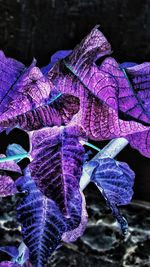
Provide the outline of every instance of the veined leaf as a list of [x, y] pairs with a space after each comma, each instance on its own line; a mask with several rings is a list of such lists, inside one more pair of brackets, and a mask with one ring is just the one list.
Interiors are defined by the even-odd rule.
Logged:
[[135, 174], [129, 167], [127, 163], [115, 161], [114, 159], [108, 158], [97, 159], [97, 165], [94, 170], [91, 179], [97, 186], [106, 200], [107, 205], [112, 209], [112, 212], [115, 217], [119, 223], [121, 227], [123, 234], [125, 234], [127, 230], [128, 225], [125, 219], [120, 213], [117, 207], [117, 206], [124, 205], [128, 204], [131, 200], [133, 193], [133, 189], [132, 189], [134, 182]]
[[[126, 72], [133, 90], [133, 93], [136, 99], [138, 104], [134, 106], [134, 110], [133, 107], [130, 111], [132, 116], [133, 111], [135, 116], [136, 113], [137, 118], [140, 119], [142, 118], [142, 121], [146, 122], [150, 124], [150, 62], [146, 62], [142, 64], [141, 64], [126, 68]], [[141, 113], [137, 112], [138, 106], [140, 105], [142, 109]], [[145, 114], [145, 118], [144, 116]]]
[[76, 126], [70, 126], [68, 127], [60, 128], [56, 127], [52, 129], [48, 128], [33, 132], [31, 136], [31, 143], [32, 145], [31, 156], [33, 159], [29, 166], [31, 173], [31, 175], [40, 190], [44, 195], [53, 200], [58, 204], [61, 211], [69, 217], [68, 203], [71, 199], [73, 195], [75, 190], [79, 190], [79, 182], [82, 172], [84, 157], [84, 150], [83, 146], [79, 143], [79, 138], [84, 137], [85, 134], [81, 128]]
[[135, 133], [136, 134], [129, 135], [125, 138], [127, 138], [129, 142], [132, 147], [132, 148], [137, 149], [138, 149], [141, 154], [146, 157], [150, 158], [150, 130], [147, 130], [147, 131]]
[[[149, 119], [146, 113], [144, 113], [143, 107], [134, 95], [128, 79], [123, 71], [115, 60], [110, 57], [106, 58], [102, 63], [100, 67], [95, 64], [95, 60], [103, 55], [104, 51], [104, 46], [106, 55], [110, 53], [110, 49], [106, 49], [110, 46], [104, 36], [97, 29], [93, 29], [89, 35], [80, 43], [66, 59], [55, 64], [48, 74], [49, 79], [60, 92], [72, 94], [80, 98], [80, 111], [73, 119], [76, 123], [81, 125], [86, 132], [87, 136], [93, 140], [105, 140], [120, 137], [125, 137], [131, 134], [147, 131], [150, 129], [147, 125]], [[134, 112], [128, 112], [131, 108], [133, 108]], [[131, 95], [130, 102], [126, 99]], [[139, 144], [136, 148], [141, 151]], [[123, 115], [123, 119], [119, 118]], [[142, 152], [144, 155], [144, 150]]]
[[[67, 243], [73, 242], [77, 240], [77, 238], [78, 238], [83, 235], [84, 232], [88, 221], [88, 214], [87, 214], [85, 198], [82, 192], [81, 191], [82, 199], [82, 206], [81, 221], [79, 225], [78, 224], [78, 220], [76, 224], [77, 227], [72, 230], [72, 227], [68, 227], [68, 231], [64, 233], [63, 232], [62, 239], [63, 241]], [[80, 214], [78, 210], [78, 205], [77, 205], [75, 206], [74, 206], [76, 213], [79, 213]]]
[[[1, 162], [0, 165], [0, 197], [3, 197], [15, 194], [17, 191], [16, 186], [15, 188], [13, 177], [15, 176], [19, 177], [17, 176], [21, 175], [21, 170], [19, 166], [14, 162], [12, 161], [8, 161], [10, 162]], [[0, 154], [0, 158], [4, 158], [7, 156]]]
[[24, 65], [19, 62], [9, 58], [6, 58], [2, 51], [0, 54], [0, 72], [1, 76], [0, 83], [0, 120], [6, 120], [15, 116], [19, 115], [39, 106], [44, 103], [48, 100], [52, 85], [42, 73], [39, 68], [35, 67], [35, 60], [29, 68], [25, 68]]
[[46, 263], [48, 258], [61, 242], [62, 236], [66, 231], [70, 231], [78, 227], [81, 221], [82, 207], [82, 200], [80, 192], [78, 190], [74, 191], [74, 194], [68, 204], [70, 209], [70, 218], [65, 218], [54, 201], [45, 197], [39, 190], [31, 178], [30, 173], [27, 168], [25, 171], [25, 176], [17, 181], [17, 187], [20, 192], [27, 191], [28, 193], [23, 200], [19, 205], [17, 209], [18, 215], [18, 219], [22, 226], [23, 239], [25, 243], [29, 249], [29, 253], [30, 259], [34, 266], [42, 266]]
[[60, 95], [62, 94], [58, 94], [58, 97], [54, 98], [53, 101], [48, 104], [45, 104], [21, 114], [13, 117], [11, 117], [5, 120], [0, 121], [0, 127], [3, 129], [9, 127], [13, 127], [18, 126], [27, 131], [36, 130], [45, 127], [56, 126], [60, 126], [68, 123], [72, 118], [79, 110], [80, 103], [78, 98], [74, 96], [66, 94]]

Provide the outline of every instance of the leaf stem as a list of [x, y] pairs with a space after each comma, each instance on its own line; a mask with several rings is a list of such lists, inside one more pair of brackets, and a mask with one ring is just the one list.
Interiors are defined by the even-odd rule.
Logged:
[[85, 145], [94, 149], [98, 151], [99, 153], [101, 151], [98, 147], [88, 142], [84, 141], [80, 142], [83, 144], [81, 145]]
[[122, 137], [121, 138], [117, 138], [110, 141], [101, 151], [97, 153], [97, 155], [93, 157], [93, 159], [88, 162], [84, 164], [83, 169], [83, 173], [80, 180], [80, 186], [81, 190], [84, 190], [87, 185], [89, 184], [92, 173], [95, 167], [96, 166], [91, 166], [90, 162], [93, 161], [94, 161], [100, 158], [108, 157], [113, 158], [119, 154], [124, 147], [128, 144], [128, 140]]
[[28, 153], [22, 153], [24, 154], [19, 154], [15, 155], [2, 158], [0, 158], [0, 163], [6, 162], [9, 161], [17, 160], [22, 159], [26, 157], [28, 157]]

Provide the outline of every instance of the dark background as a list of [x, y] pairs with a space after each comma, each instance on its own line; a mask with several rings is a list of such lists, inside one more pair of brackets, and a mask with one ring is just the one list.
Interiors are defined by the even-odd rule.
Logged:
[[[34, 56], [38, 61], [37, 65], [41, 66], [47, 64], [52, 53], [61, 49], [71, 49], [85, 37], [96, 24], [100, 24], [100, 29], [108, 39], [112, 46], [114, 52], [113, 56], [120, 62], [127, 61], [134, 61], [140, 63], [146, 61], [150, 61], [150, 0], [103, 0], [39, 0], [0, 0], [0, 49], [4, 50], [6, 55], [17, 59], [21, 61], [26, 65], [30, 64]], [[149, 191], [150, 185], [150, 160], [142, 156], [136, 151], [132, 149], [128, 146], [125, 150], [121, 152], [117, 159], [128, 162], [136, 173], [135, 194], [135, 198], [146, 200], [150, 200], [150, 195]], [[4, 150], [7, 142], [14, 142], [14, 140], [11, 136], [6, 142], [4, 134], [0, 138], [0, 149]], [[25, 140], [19, 132], [16, 136], [19, 144], [25, 144]]]

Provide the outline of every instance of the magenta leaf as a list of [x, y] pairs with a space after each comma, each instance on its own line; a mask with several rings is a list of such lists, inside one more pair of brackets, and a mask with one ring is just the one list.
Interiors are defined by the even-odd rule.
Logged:
[[70, 212], [70, 218], [64, 217], [59, 208], [54, 201], [45, 197], [39, 190], [36, 186], [34, 182], [31, 178], [30, 173], [27, 168], [25, 171], [25, 176], [21, 178], [17, 181], [17, 187], [20, 192], [24, 191], [28, 192], [21, 202], [18, 206], [17, 210], [18, 214], [18, 221], [21, 222], [23, 239], [26, 245], [29, 249], [29, 255], [31, 263], [35, 266], [42, 266], [46, 263], [49, 256], [50, 256], [60, 243], [62, 238], [63, 233], [70, 231], [78, 227], [80, 223], [81, 219], [82, 207], [82, 200], [79, 190], [74, 191], [74, 194], [69, 202]]
[[58, 204], [60, 209], [65, 213], [63, 214], [69, 215], [68, 205], [68, 201], [73, 197], [74, 191], [79, 189], [79, 182], [82, 172], [84, 157], [84, 150], [83, 146], [79, 143], [79, 138], [84, 137], [84, 133], [82, 129], [76, 126], [70, 126], [65, 128], [61, 128], [55, 127], [54, 129], [46, 128], [35, 132], [31, 135], [31, 139], [32, 147], [31, 156], [33, 159], [29, 166], [31, 173], [31, 175], [38, 187], [44, 195], [53, 200]]
[[115, 161], [114, 159], [108, 158], [97, 159], [97, 166], [96, 166], [92, 175], [91, 179], [97, 186], [106, 200], [107, 204], [112, 210], [112, 212], [115, 217], [119, 223], [121, 227], [122, 232], [124, 235], [127, 231], [127, 223], [125, 219], [120, 213], [117, 207], [117, 206], [124, 205], [128, 204], [131, 200], [133, 193], [133, 189], [132, 189], [134, 182], [135, 174], [129, 167], [127, 163]]
[[16, 126], [28, 131], [35, 130], [45, 127], [56, 126], [60, 126], [68, 123], [72, 118], [79, 110], [80, 103], [78, 98], [74, 96], [66, 94], [60, 95], [62, 94], [58, 94], [58, 98], [57, 95], [49, 104], [45, 104], [21, 114], [13, 117], [11, 117], [1, 121], [0, 124], [1, 129], [3, 129], [9, 127], [14, 127]]
[[[57, 89], [63, 93], [68, 93], [80, 98], [80, 112], [73, 118], [74, 122], [81, 125], [90, 139], [98, 141], [110, 139], [118, 137], [126, 137], [130, 134], [138, 133], [149, 130], [148, 123], [149, 118], [144, 111], [143, 106], [134, 94], [128, 78], [126, 74], [119, 65], [113, 58], [109, 57], [104, 60], [100, 66], [95, 65], [95, 60], [103, 55], [104, 49], [106, 54], [109, 54], [111, 50], [106, 48], [110, 46], [104, 36], [95, 28], [73, 51], [66, 59], [55, 64], [55, 66], [49, 71], [48, 76], [49, 80], [54, 84]], [[130, 112], [133, 107], [134, 112]], [[135, 147], [140, 150], [139, 146]]]

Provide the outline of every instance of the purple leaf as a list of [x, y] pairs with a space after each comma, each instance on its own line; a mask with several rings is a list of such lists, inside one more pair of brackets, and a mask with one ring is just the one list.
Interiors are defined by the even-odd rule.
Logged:
[[5, 120], [12, 117], [19, 115], [39, 106], [47, 100], [48, 100], [49, 96], [52, 86], [50, 82], [49, 83], [47, 79], [35, 65], [35, 60], [30, 67], [26, 69], [22, 64], [12, 59], [6, 58], [3, 53], [0, 53], [0, 71], [1, 75], [0, 86], [0, 120]]
[[58, 69], [54, 69], [49, 73], [49, 77], [52, 82], [52, 79], [56, 87], [63, 92], [67, 92], [80, 98], [80, 110], [78, 114], [73, 118], [74, 122], [81, 125], [85, 130], [87, 135], [90, 139], [98, 141], [105, 140], [128, 135], [137, 132], [143, 131], [149, 128], [141, 124], [134, 121], [127, 121], [119, 119], [118, 115], [118, 111], [110, 107], [99, 99], [95, 91], [95, 95], [91, 93], [89, 89], [84, 86], [77, 77], [76, 77], [70, 72], [64, 72], [62, 68], [61, 63], [59, 67], [58, 65], [54, 68], [60, 67]]
[[77, 240], [77, 238], [78, 238], [83, 235], [84, 232], [88, 221], [88, 215], [86, 209], [86, 205], [85, 198], [83, 194], [84, 193], [81, 193], [82, 197], [82, 208], [81, 221], [78, 227], [72, 230], [66, 231], [68, 232], [63, 233], [62, 238], [63, 241], [67, 243], [73, 242]]
[[0, 267], [20, 267], [20, 265], [19, 264], [8, 261], [2, 261], [4, 262], [0, 262]]
[[58, 51], [52, 55], [50, 62], [47, 66], [41, 68], [42, 73], [45, 75], [47, 75], [49, 71], [54, 65], [56, 62], [64, 58], [69, 55], [72, 51], [73, 50], [62, 50]]
[[132, 189], [134, 182], [135, 175], [133, 171], [132, 171], [126, 163], [122, 162], [115, 161], [114, 159], [108, 158], [102, 158], [104, 159], [99, 159], [97, 162], [97, 167], [95, 168], [93, 173], [91, 179], [97, 186], [100, 190], [106, 201], [108, 205], [112, 210], [113, 215], [115, 216], [121, 227], [123, 234], [125, 234], [127, 230], [127, 224], [125, 218], [122, 217], [117, 207], [117, 206], [124, 205], [128, 204], [131, 200], [133, 193], [133, 189]]
[[[48, 76], [49, 80], [53, 83], [58, 90], [64, 93], [69, 93], [80, 98], [80, 111], [73, 119], [74, 122], [82, 126], [89, 138], [97, 141], [110, 139], [118, 137], [125, 137], [131, 134], [146, 131], [150, 128], [137, 121], [147, 122], [148, 118], [139, 102], [137, 103], [137, 98], [133, 94], [132, 88], [129, 83], [129, 81], [125, 74], [114, 59], [110, 57], [106, 58], [102, 63], [100, 67], [96, 65], [94, 61], [103, 54], [104, 50], [101, 54], [101, 47], [110, 47], [104, 36], [95, 28], [73, 51], [64, 61], [56, 63], [54, 67], [49, 71]], [[135, 107], [134, 112], [127, 112], [133, 107]], [[141, 113], [141, 117], [139, 119], [137, 115]], [[108, 54], [109, 49], [106, 49], [106, 54]], [[122, 119], [118, 116], [123, 116], [123, 119]], [[128, 97], [132, 95], [130, 100]], [[138, 110], [135, 109], [138, 105]]]
[[[150, 62], [147, 62], [145, 63], [131, 67], [126, 68], [126, 72], [131, 82], [133, 93], [137, 99], [137, 102], [141, 105], [143, 113], [144, 113], [146, 118], [142, 120], [150, 124]], [[138, 119], [141, 119], [142, 115], [143, 115], [141, 111], [141, 114], [138, 114]], [[135, 111], [136, 113], [137, 108], [137, 106]]]
[[[10, 171], [21, 174], [21, 170], [18, 164], [13, 161], [6, 161], [4, 162], [0, 162], [0, 170], [6, 171]], [[5, 158], [6, 156], [2, 154], [0, 154], [0, 158]]]
[[150, 130], [146, 130], [148, 131], [145, 131], [133, 134], [126, 137], [128, 140], [132, 148], [137, 149], [138, 149], [141, 154], [146, 157], [150, 158]]
[[[15, 194], [16, 192], [17, 194], [17, 190], [14, 184], [14, 179], [13, 181], [12, 177], [18, 175], [16, 176], [21, 175], [21, 170], [19, 166], [14, 162], [13, 161], [10, 161], [1, 163], [0, 164], [0, 197], [3, 197]], [[0, 153], [0, 158], [5, 158], [5, 155], [1, 154]]]
[[3, 129], [9, 127], [13, 127], [18, 126], [27, 131], [36, 130], [45, 127], [56, 126], [60, 126], [63, 124], [67, 124], [72, 118], [72, 116], [76, 114], [79, 110], [80, 103], [78, 98], [71, 95], [65, 94], [61, 95], [60, 93], [57, 98], [56, 96], [49, 104], [42, 105], [32, 110], [30, 110], [17, 116], [11, 117], [7, 119], [0, 122], [0, 127]]
[[124, 68], [132, 67], [138, 64], [134, 62], [124, 62], [119, 65], [121, 66], [119, 67]]
[[1, 50], [0, 53], [0, 88], [1, 88], [0, 93], [0, 100], [4, 99], [6, 92], [8, 92], [9, 89], [12, 88], [20, 76], [24, 71], [25, 70], [25, 66], [21, 63], [16, 60], [15, 60], [11, 58], [6, 58], [3, 52]]
[[79, 142], [79, 138], [81, 138], [85, 135], [82, 129], [76, 126], [69, 126], [71, 127], [61, 128], [56, 127], [52, 129], [47, 128], [37, 131], [35, 131], [31, 137], [32, 148], [31, 155], [33, 159], [29, 166], [31, 173], [32, 177], [43, 194], [56, 202], [63, 213], [69, 216], [68, 201], [72, 198], [74, 191], [79, 189], [79, 182], [82, 172], [84, 157], [84, 150], [83, 146]]
[[70, 218], [65, 218], [54, 201], [45, 197], [39, 190], [36, 186], [34, 182], [31, 178], [30, 173], [27, 168], [25, 171], [25, 176], [21, 178], [17, 181], [17, 187], [20, 192], [27, 191], [28, 193], [23, 200], [18, 206], [17, 210], [18, 214], [18, 219], [21, 224], [22, 228], [23, 239], [25, 243], [29, 249], [29, 256], [31, 261], [33, 265], [38, 266], [42, 266], [46, 263], [48, 258], [57, 247], [60, 244], [63, 233], [73, 230], [75, 228], [77, 228], [80, 223], [81, 219], [82, 207], [82, 200], [79, 190], [74, 191], [74, 194], [69, 202], [70, 214]]
[[17, 191], [14, 185], [14, 182], [12, 178], [6, 174], [2, 173], [4, 174], [0, 174], [0, 197], [4, 197], [15, 194], [16, 192], [17, 194]]

